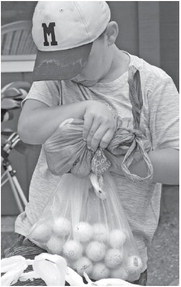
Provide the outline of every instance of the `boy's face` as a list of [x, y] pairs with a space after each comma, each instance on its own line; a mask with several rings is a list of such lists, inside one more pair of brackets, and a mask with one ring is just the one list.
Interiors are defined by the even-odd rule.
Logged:
[[92, 86], [96, 84], [100, 79], [102, 79], [106, 71], [107, 64], [108, 58], [107, 56], [108, 50], [105, 39], [104, 40], [104, 35], [103, 35], [97, 39], [93, 42], [92, 48], [89, 56], [88, 61], [84, 68], [82, 70], [80, 74], [76, 76], [72, 79], [71, 80], [77, 83], [79, 83], [85, 86]]

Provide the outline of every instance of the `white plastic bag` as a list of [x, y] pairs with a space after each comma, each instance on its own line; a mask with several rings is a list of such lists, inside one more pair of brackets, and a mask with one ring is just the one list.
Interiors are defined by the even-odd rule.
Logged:
[[63, 175], [52, 199], [46, 207], [39, 221], [33, 227], [29, 235], [29, 239], [39, 246], [47, 250], [49, 253], [61, 255], [65, 258], [69, 266], [75, 270], [81, 275], [85, 272], [91, 279], [96, 280], [107, 278], [119, 278], [132, 281], [138, 279], [143, 267], [130, 229], [117, 194], [117, 190], [113, 180], [110, 174], [107, 171], [103, 176], [103, 183], [102, 190], [104, 193], [104, 198], [98, 197], [96, 193], [89, 177], [81, 178], [71, 174], [67, 174]]
[[[1, 259], [1, 273], [4, 273], [1, 277], [1, 286], [10, 286], [14, 284], [19, 280], [20, 281], [32, 280], [37, 278], [41, 278], [45, 282], [47, 286], [65, 286], [65, 280], [67, 268], [66, 262], [64, 258], [57, 255], [53, 255], [45, 253], [35, 256], [34, 260], [26, 259], [22, 256], [18, 255], [7, 258]], [[33, 271], [28, 272], [24, 272], [30, 264], [32, 266]], [[67, 280], [71, 279], [71, 276], [67, 276]]]
[[[9, 286], [13, 285], [19, 281], [23, 281], [32, 280], [40, 278], [45, 282], [47, 286], [65, 286], [65, 281], [69, 283], [71, 287], [72, 286], [131, 286], [133, 285], [120, 279], [104, 279], [92, 282], [89, 277], [85, 273], [85, 278], [87, 283], [84, 283], [82, 277], [75, 272], [74, 270], [67, 266], [65, 261], [63, 257], [57, 255], [53, 255], [45, 253], [42, 253], [35, 257], [34, 260], [25, 259], [23, 256], [14, 256], [7, 258], [1, 259], [1, 273], [3, 274], [1, 277], [1, 286]], [[32, 265], [33, 271], [24, 272], [29, 265]]]

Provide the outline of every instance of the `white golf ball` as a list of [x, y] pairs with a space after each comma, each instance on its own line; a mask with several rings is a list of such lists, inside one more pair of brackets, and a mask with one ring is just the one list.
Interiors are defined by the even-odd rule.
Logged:
[[64, 243], [64, 240], [63, 240], [56, 236], [52, 236], [47, 243], [48, 252], [53, 253], [51, 254], [56, 254], [60, 255], [62, 252], [63, 247]]
[[117, 267], [122, 263], [123, 259], [123, 254], [122, 250], [118, 249], [109, 249], [106, 254], [105, 257], [105, 262], [107, 267], [112, 269]]
[[72, 240], [68, 241], [64, 244], [63, 250], [63, 253], [66, 258], [71, 261], [78, 260], [82, 255], [83, 250], [81, 244], [79, 242]]
[[68, 236], [70, 234], [71, 228], [71, 224], [69, 220], [63, 217], [58, 217], [60, 218], [55, 219], [53, 226], [53, 231], [56, 235], [61, 237]]
[[108, 278], [110, 275], [110, 270], [106, 267], [104, 263], [96, 263], [93, 268], [92, 272], [90, 276], [91, 279], [96, 280], [102, 279], [104, 278]]
[[83, 275], [84, 272], [89, 275], [92, 271], [93, 265], [91, 261], [86, 257], [82, 257], [76, 261], [74, 265], [74, 267], [79, 274], [82, 275]]
[[98, 241], [105, 242], [108, 240], [109, 234], [108, 236], [108, 231], [105, 225], [101, 224], [97, 223], [99, 224], [94, 224], [93, 227], [93, 236], [94, 240]]
[[74, 232], [75, 238], [81, 242], [86, 242], [90, 241], [93, 235], [93, 231], [92, 227], [89, 223], [85, 222], [79, 222], [74, 228]]
[[126, 270], [121, 266], [119, 267], [118, 268], [111, 271], [111, 278], [115, 278], [125, 280], [127, 280], [128, 276], [128, 274]]
[[128, 256], [127, 263], [127, 268], [129, 273], [140, 272], [143, 266], [143, 265], [142, 261], [140, 257], [136, 255], [134, 255], [129, 257]]
[[140, 272], [143, 266], [142, 261], [140, 257], [136, 255], [135, 255], [128, 257], [127, 262], [127, 268], [129, 273]]
[[48, 241], [51, 235], [51, 231], [52, 232], [50, 225], [49, 227], [49, 224], [41, 223], [42, 224], [38, 224], [36, 228], [33, 230], [31, 235], [32, 239], [33, 239], [40, 242], [44, 243]]
[[116, 230], [112, 230], [110, 233], [110, 243], [111, 247], [115, 248], [119, 248], [122, 247], [126, 240], [126, 234], [122, 231], [118, 229], [114, 229]]
[[102, 260], [104, 258], [106, 250], [105, 244], [97, 241], [93, 241], [89, 243], [86, 248], [86, 254], [88, 257], [90, 259], [95, 262]]

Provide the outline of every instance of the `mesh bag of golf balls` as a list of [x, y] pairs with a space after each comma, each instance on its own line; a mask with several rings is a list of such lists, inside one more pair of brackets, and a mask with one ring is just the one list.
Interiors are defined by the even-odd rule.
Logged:
[[63, 256], [66, 260], [69, 266], [81, 275], [85, 272], [91, 279], [96, 280], [107, 278], [118, 278], [130, 281], [133, 281], [139, 278], [140, 274], [143, 270], [143, 264], [138, 252], [134, 239], [119, 199], [117, 194], [117, 190], [111, 175], [107, 171], [103, 177], [102, 193], [104, 191], [104, 197], [98, 195], [89, 177], [81, 178], [71, 174], [67, 174], [63, 175], [53, 197], [46, 207], [40, 219], [33, 227], [29, 235], [29, 239], [52, 254], [57, 254]]

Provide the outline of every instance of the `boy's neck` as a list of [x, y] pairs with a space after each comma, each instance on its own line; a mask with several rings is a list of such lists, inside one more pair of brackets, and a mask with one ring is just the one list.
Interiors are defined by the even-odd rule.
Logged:
[[113, 49], [113, 57], [111, 65], [109, 70], [108, 71], [100, 81], [100, 82], [104, 83], [105, 82], [110, 82], [115, 80], [122, 76], [124, 73], [128, 71], [129, 64], [130, 62], [130, 58], [128, 54], [114, 46]]

